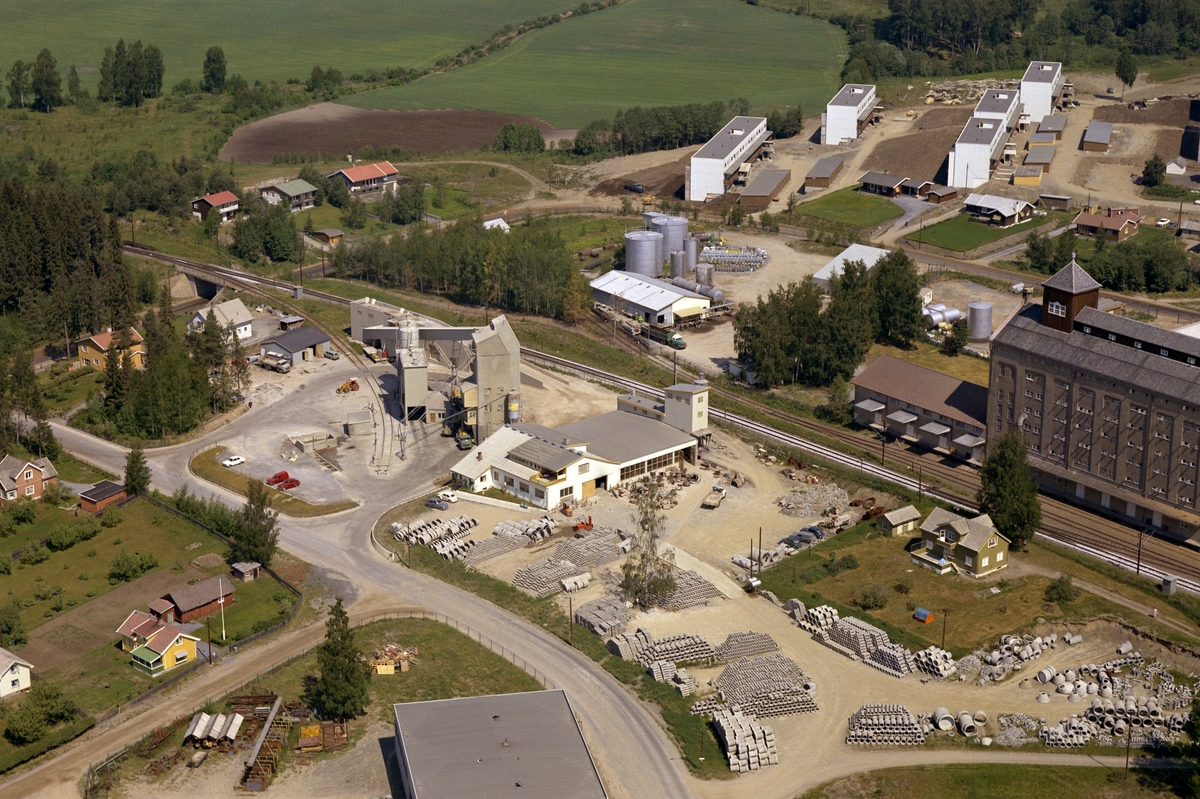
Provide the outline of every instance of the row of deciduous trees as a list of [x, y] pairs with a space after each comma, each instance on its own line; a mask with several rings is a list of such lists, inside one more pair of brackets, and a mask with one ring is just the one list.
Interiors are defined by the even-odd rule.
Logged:
[[[1092, 258], [1087, 264], [1087, 271], [1106, 288], [1118, 291], [1147, 291], [1158, 293], [1187, 290], [1195, 281], [1195, 274], [1189, 265], [1186, 253], [1169, 239], [1158, 239], [1146, 244], [1135, 239], [1113, 245], [1100, 238], [1095, 241]], [[1076, 249], [1076, 238], [1072, 231], [1066, 231], [1052, 240], [1035, 231], [1026, 238], [1027, 249], [1023, 257], [1029, 267], [1043, 274], [1052, 274], [1070, 262]]]
[[161, 50], [154, 44], [143, 45], [139, 39], [127, 47], [122, 37], [113, 48], [106, 46], [99, 69], [99, 82], [97, 88], [97, 99], [101, 101], [115, 101], [118, 105], [138, 107], [145, 99], [156, 97], [161, 93], [165, 68]]

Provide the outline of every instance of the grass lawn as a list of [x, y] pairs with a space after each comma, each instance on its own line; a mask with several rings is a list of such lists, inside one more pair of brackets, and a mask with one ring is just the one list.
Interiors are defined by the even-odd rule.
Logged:
[[[527, 195], [530, 185], [527, 179], [509, 169], [481, 164], [434, 164], [425, 167], [404, 170], [405, 174], [428, 184], [425, 190], [426, 207], [429, 213], [445, 219], [454, 219], [471, 216], [521, 200]], [[437, 205], [439, 194], [436, 185], [439, 180], [446, 187], [443, 207]]]
[[972, 249], [1008, 236], [1025, 233], [1046, 223], [1047, 219], [1042, 217], [1032, 217], [1024, 222], [1007, 228], [1000, 228], [973, 221], [968, 214], [963, 213], [908, 235], [906, 240], [928, 244], [960, 252]]
[[[937, 575], [911, 563], [905, 548], [911, 538], [882, 537], [873, 523], [861, 524], [762, 573], [763, 586], [783, 599], [796, 597], [806, 604], [832, 604], [844, 615], [861, 616], [885, 629], [892, 639], [914, 650], [941, 643], [942, 618], [929, 627], [911, 619], [916, 607], [929, 608], [939, 618], [944, 608], [952, 609], [946, 617], [946, 647], [959, 656], [995, 641], [1001, 634], [1022, 631], [1039, 619], [1054, 620], [1088, 619], [1107, 614], [1141, 625], [1145, 620], [1137, 613], [1086, 592], [1064, 608], [1045, 602], [1044, 594], [1050, 578], [1035, 575], [1008, 579], [1003, 571], [985, 582], [963, 576]], [[877, 585], [889, 592], [886, 607], [863, 613], [854, 606], [860, 591]], [[853, 553], [860, 566], [830, 577], [824, 567], [833, 553], [838, 559]], [[993, 585], [1001, 590], [997, 595], [989, 592]]]
[[85, 401], [91, 393], [101, 391], [104, 383], [104, 372], [89, 368], [70, 371], [70, 362], [60, 361], [48, 370], [37, 374], [37, 380], [42, 392], [46, 408], [53, 416], [62, 413]]
[[668, 0], [629, 0], [614, 8], [568, 20], [532, 33], [510, 47], [462, 69], [425, 78], [408, 85], [383, 88], [346, 98], [345, 102], [359, 107], [404, 109], [469, 108], [534, 115], [559, 128], [577, 128], [598, 117], [612, 118], [617, 109], [708, 102], [745, 96], [756, 109], [800, 103], [806, 110], [821, 107], [841, 84], [838, 76], [845, 51], [844, 34], [830, 23], [723, 0], [692, 0], [685, 8]]
[[1042, 799], [1053, 796], [1057, 799], [1142, 799], [1179, 795], [1168, 788], [1172, 773], [1134, 770], [1126, 781], [1122, 771], [1105, 768], [1021, 765], [1017, 764], [979, 764], [895, 768], [856, 774], [836, 780], [807, 792], [799, 799], [845, 799], [868, 796], [897, 797], [959, 797], [963, 799], [979, 799], [1004, 796], [1008, 799]]
[[852, 188], [846, 188], [822, 196], [812, 201], [801, 204], [796, 207], [797, 214], [809, 216], [850, 225], [859, 228], [868, 228], [900, 216], [904, 213], [900, 207], [884, 198]]
[[[214, 447], [198, 454], [190, 461], [189, 468], [197, 476], [235, 492], [243, 496], [247, 495], [249, 478], [220, 464], [226, 447]], [[279, 512], [290, 516], [303, 518], [325, 515], [357, 507], [357, 503], [352, 501], [324, 504], [314, 504], [281, 491], [274, 491], [272, 498], [272, 507]]]

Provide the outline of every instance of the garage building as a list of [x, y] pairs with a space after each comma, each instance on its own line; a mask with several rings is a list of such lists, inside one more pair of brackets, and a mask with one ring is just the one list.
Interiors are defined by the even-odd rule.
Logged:
[[806, 175], [804, 186], [806, 190], [812, 188], [829, 188], [842, 170], [844, 162], [841, 156], [834, 155], [820, 159]]
[[785, 191], [791, 179], [791, 170], [765, 169], [758, 174], [741, 193], [738, 202], [751, 213], [763, 211]]
[[313, 327], [301, 327], [289, 331], [264, 342], [260, 346], [260, 357], [290, 361], [294, 367], [306, 360], [323, 357], [325, 350], [330, 347], [330, 340], [328, 335]]
[[1096, 120], [1092, 120], [1086, 129], [1083, 142], [1084, 150], [1090, 152], [1107, 152], [1110, 144], [1113, 128], [1113, 123]]

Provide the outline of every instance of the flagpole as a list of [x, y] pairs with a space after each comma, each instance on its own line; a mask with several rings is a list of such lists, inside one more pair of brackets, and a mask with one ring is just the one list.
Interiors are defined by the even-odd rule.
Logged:
[[226, 642], [226, 632], [223, 605], [223, 584], [219, 575], [218, 578], [219, 592], [218, 603], [221, 609], [222, 629], [222, 640]]

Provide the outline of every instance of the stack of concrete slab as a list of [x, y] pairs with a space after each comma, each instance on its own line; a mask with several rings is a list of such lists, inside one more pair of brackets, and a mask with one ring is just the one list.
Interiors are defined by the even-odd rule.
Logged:
[[815, 634], [831, 627], [839, 620], [838, 610], [829, 606], [823, 605], [807, 609], [798, 623], [800, 627], [808, 632]]
[[804, 604], [797, 599], [793, 598], [787, 601], [783, 606], [786, 613], [798, 622], [803, 621], [806, 615], [806, 609]]
[[956, 662], [950, 652], [935, 646], [931, 646], [926, 649], [914, 653], [913, 657], [916, 664], [916, 668], [920, 671], [940, 679], [946, 678], [954, 674], [957, 670]]
[[625, 626], [628, 620], [628, 610], [624, 600], [616, 595], [608, 595], [582, 605], [575, 610], [575, 621], [602, 637], [619, 635], [625, 632]]
[[714, 682], [725, 702], [759, 718], [817, 711], [817, 706], [812, 697], [815, 686], [794, 661], [780, 654], [756, 658], [747, 658], [728, 665]]
[[583, 568], [593, 570], [605, 564], [616, 560], [623, 554], [628, 552], [632, 539], [623, 540], [616, 531], [601, 531], [597, 529], [590, 534], [580, 538], [575, 538], [558, 544], [555, 550], [555, 557], [569, 560]]
[[769, 634], [750, 631], [731, 633], [723, 643], [715, 649], [714, 653], [716, 660], [724, 662], [734, 661], [746, 657], [751, 657], [768, 654], [779, 651], [779, 646]]
[[711, 661], [714, 656], [714, 651], [711, 645], [700, 635], [688, 634], [680, 634], [655, 641], [643, 656], [655, 660], [668, 660], [674, 663], [689, 662]]
[[580, 574], [584, 571], [570, 561], [547, 558], [517, 571], [510, 584], [525, 590], [538, 597], [548, 596], [561, 588], [561, 581]]
[[889, 643], [887, 633], [858, 618], [849, 617], [844, 619], [839, 619], [827, 629], [815, 631], [813, 638], [824, 645], [849, 657], [854, 660], [868, 660], [873, 652], [883, 645]]
[[489, 559], [500, 556], [519, 548], [529, 545], [529, 540], [523, 537], [509, 536], [498, 536], [476, 542], [476, 545], [459, 556], [466, 566], [473, 567]]
[[758, 724], [754, 718], [734, 709], [723, 709], [714, 713], [713, 721], [717, 736], [727, 753], [731, 771], [738, 772], [755, 771], [767, 765], [779, 764], [773, 729]]
[[697, 686], [696, 679], [688, 675], [685, 668], [679, 667], [676, 671], [675, 675], [672, 679], [673, 684], [683, 697], [689, 696], [695, 693]]
[[658, 660], [649, 664], [648, 670], [653, 679], [657, 682], [666, 682], [671, 680], [677, 675], [677, 669], [675, 663], [671, 661], [662, 660]]
[[674, 573], [676, 586], [674, 591], [657, 603], [661, 606], [671, 610], [680, 610], [696, 607], [709, 605], [712, 600], [722, 596], [717, 588], [694, 571], [688, 570], [681, 570]]
[[901, 678], [918, 670], [913, 653], [897, 643], [889, 642], [877, 648], [866, 661], [868, 665], [894, 677]]
[[638, 628], [634, 633], [620, 633], [611, 638], [606, 645], [609, 652], [620, 657], [624, 660], [642, 663], [649, 662], [654, 658], [647, 659], [646, 655], [652, 649], [654, 642], [653, 636], [643, 628]]
[[915, 717], [905, 706], [892, 704], [869, 704], [864, 706], [849, 719], [849, 732], [846, 740], [846, 744], [887, 745], [919, 745], [925, 743], [925, 733]]

